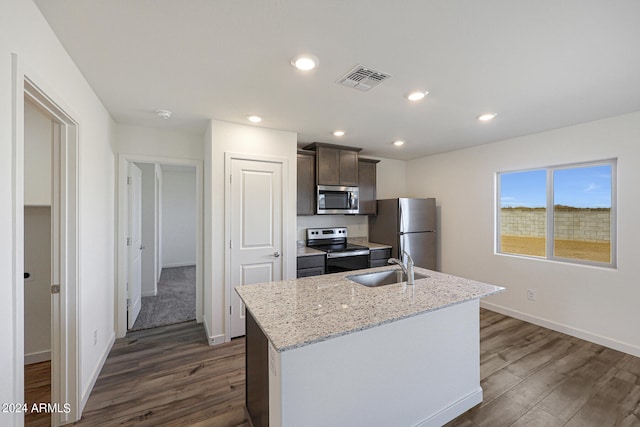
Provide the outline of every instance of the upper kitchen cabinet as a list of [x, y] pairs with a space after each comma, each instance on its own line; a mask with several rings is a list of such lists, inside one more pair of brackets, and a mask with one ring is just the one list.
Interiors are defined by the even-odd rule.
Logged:
[[368, 159], [360, 158], [358, 162], [359, 200], [359, 213], [363, 215], [376, 215], [376, 167], [379, 160]]
[[305, 150], [316, 150], [316, 185], [347, 186], [358, 186], [359, 170], [358, 153], [362, 148], [350, 147], [316, 142], [304, 147]]
[[297, 215], [315, 215], [315, 171], [316, 161], [314, 152], [310, 151], [299, 150], [297, 156]]

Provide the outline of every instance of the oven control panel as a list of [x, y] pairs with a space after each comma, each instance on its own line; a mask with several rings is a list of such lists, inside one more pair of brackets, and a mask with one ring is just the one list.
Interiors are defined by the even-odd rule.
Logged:
[[307, 240], [327, 239], [338, 238], [347, 238], [348, 235], [346, 227], [336, 227], [334, 228], [311, 228], [307, 229]]

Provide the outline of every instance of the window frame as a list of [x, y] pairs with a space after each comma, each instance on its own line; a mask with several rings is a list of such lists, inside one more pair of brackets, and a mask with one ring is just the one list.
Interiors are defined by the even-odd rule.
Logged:
[[[496, 213], [495, 217], [494, 248], [496, 255], [500, 255], [552, 261], [574, 264], [610, 268], [617, 268], [617, 158], [539, 167], [514, 170], [507, 170], [496, 172], [494, 177], [495, 187], [495, 203]], [[555, 224], [554, 217], [555, 213], [554, 198], [554, 171], [590, 167], [595, 166], [611, 166], [611, 197], [610, 220], [610, 262], [604, 262], [562, 257], [554, 255], [555, 235]], [[500, 176], [504, 174], [533, 171], [544, 170], [546, 174], [546, 203], [545, 256], [509, 253], [501, 251], [502, 208], [501, 197]]]

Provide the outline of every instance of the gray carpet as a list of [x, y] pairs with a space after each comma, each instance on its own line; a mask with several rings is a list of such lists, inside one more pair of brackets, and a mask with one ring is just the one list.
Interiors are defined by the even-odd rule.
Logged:
[[157, 289], [159, 293], [155, 296], [142, 297], [142, 305], [140, 313], [131, 331], [151, 328], [193, 320], [196, 318], [196, 285], [195, 280], [196, 270], [195, 266], [182, 267], [164, 268], [161, 273]]

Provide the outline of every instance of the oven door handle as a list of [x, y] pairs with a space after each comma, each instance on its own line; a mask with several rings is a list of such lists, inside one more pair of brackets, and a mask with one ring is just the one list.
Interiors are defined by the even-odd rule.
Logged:
[[354, 256], [367, 255], [371, 252], [367, 249], [363, 250], [353, 251], [346, 252], [343, 252], [327, 253], [327, 258], [340, 258]]

